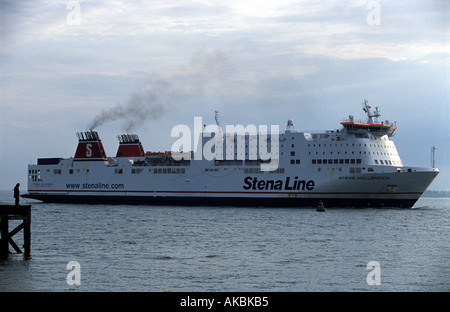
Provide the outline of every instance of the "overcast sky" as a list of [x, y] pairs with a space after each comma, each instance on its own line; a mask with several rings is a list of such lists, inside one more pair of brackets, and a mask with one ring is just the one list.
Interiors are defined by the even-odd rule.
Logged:
[[295, 130], [335, 130], [347, 115], [363, 118], [361, 103], [366, 98], [372, 106], [380, 106], [382, 120], [397, 121], [398, 130], [393, 138], [404, 165], [430, 166], [431, 146], [436, 145], [436, 165], [442, 172], [429, 189], [450, 190], [450, 15], [450, 2], [445, 0], [330, 1], [250, 0], [229, 1], [191, 0], [131, 1], [2, 1], [0, 5], [0, 106], [0, 189], [12, 189], [17, 182], [22, 183], [22, 193], [26, 193], [27, 165], [40, 157], [72, 157], [77, 145], [76, 132], [94, 127], [101, 137], [108, 156], [115, 156], [118, 144], [115, 135], [127, 132], [138, 133], [146, 151], [169, 150], [176, 139], [169, 136], [175, 124], [193, 126], [194, 116], [201, 116], [206, 124], [214, 124], [214, 111], [219, 110], [221, 125], [277, 124], [284, 130], [287, 119], [293, 119]]

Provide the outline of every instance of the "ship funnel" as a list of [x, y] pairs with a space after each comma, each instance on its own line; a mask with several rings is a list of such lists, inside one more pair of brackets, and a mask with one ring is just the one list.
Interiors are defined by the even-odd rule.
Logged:
[[107, 158], [101, 141], [96, 131], [88, 131], [84, 132], [78, 132], [77, 135], [79, 141], [78, 144], [77, 151], [76, 149], [74, 160], [103, 160]]
[[116, 157], [144, 157], [145, 152], [144, 151], [143, 147], [139, 139], [138, 135], [134, 134], [121, 134], [123, 135], [118, 135], [117, 138], [119, 142], [119, 147], [117, 152]]

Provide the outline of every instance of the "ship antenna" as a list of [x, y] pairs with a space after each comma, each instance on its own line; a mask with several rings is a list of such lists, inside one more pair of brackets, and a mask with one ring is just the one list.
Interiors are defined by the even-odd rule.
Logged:
[[363, 109], [366, 114], [367, 114], [368, 118], [367, 124], [373, 124], [374, 122], [374, 117], [377, 118], [381, 116], [380, 112], [379, 111], [379, 107], [376, 107], [374, 113], [371, 112], [371, 107], [372, 106], [368, 105], [368, 102], [365, 98], [363, 104], [364, 105]]

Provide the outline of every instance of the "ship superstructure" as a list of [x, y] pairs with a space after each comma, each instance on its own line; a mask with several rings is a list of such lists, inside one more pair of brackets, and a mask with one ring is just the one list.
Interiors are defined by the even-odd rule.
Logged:
[[285, 131], [279, 134], [275, 143], [271, 148], [276, 148], [278, 152], [277, 166], [271, 170], [261, 169], [269, 161], [260, 157], [258, 151], [262, 148], [261, 144], [271, 142], [271, 136], [265, 137], [263, 142], [250, 134], [242, 134], [241, 149], [236, 134], [232, 140], [232, 148], [224, 143], [231, 141], [222, 133], [204, 133], [200, 135], [198, 147], [204, 148], [216, 134], [223, 139], [223, 158], [209, 159], [203, 155], [199, 160], [197, 152], [145, 152], [137, 135], [125, 134], [118, 136], [119, 146], [115, 157], [107, 157], [98, 133], [94, 131], [78, 133], [78, 146], [73, 158], [39, 158], [36, 164], [28, 166], [28, 192], [24, 197], [50, 202], [167, 205], [248, 206], [285, 207], [316, 207], [321, 200], [326, 207], [412, 207], [440, 171], [436, 168], [412, 167], [404, 165], [391, 138], [398, 127], [387, 121], [378, 121], [380, 113], [377, 107], [374, 112], [365, 100], [363, 107], [367, 116], [367, 121], [355, 122], [353, 115], [343, 122], [340, 128], [321, 132], [305, 132], [295, 131], [293, 121], [289, 119]]

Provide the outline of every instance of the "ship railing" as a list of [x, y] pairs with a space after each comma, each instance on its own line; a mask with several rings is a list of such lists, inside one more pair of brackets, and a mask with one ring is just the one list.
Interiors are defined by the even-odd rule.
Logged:
[[379, 121], [376, 118], [373, 123], [369, 123], [367, 122], [369, 121], [360, 119], [356, 120], [352, 117], [348, 118], [345, 118], [341, 121], [344, 122], [349, 122], [367, 124], [378, 124], [376, 125], [380, 124], [396, 127], [396, 122], [390, 122], [389, 120]]

